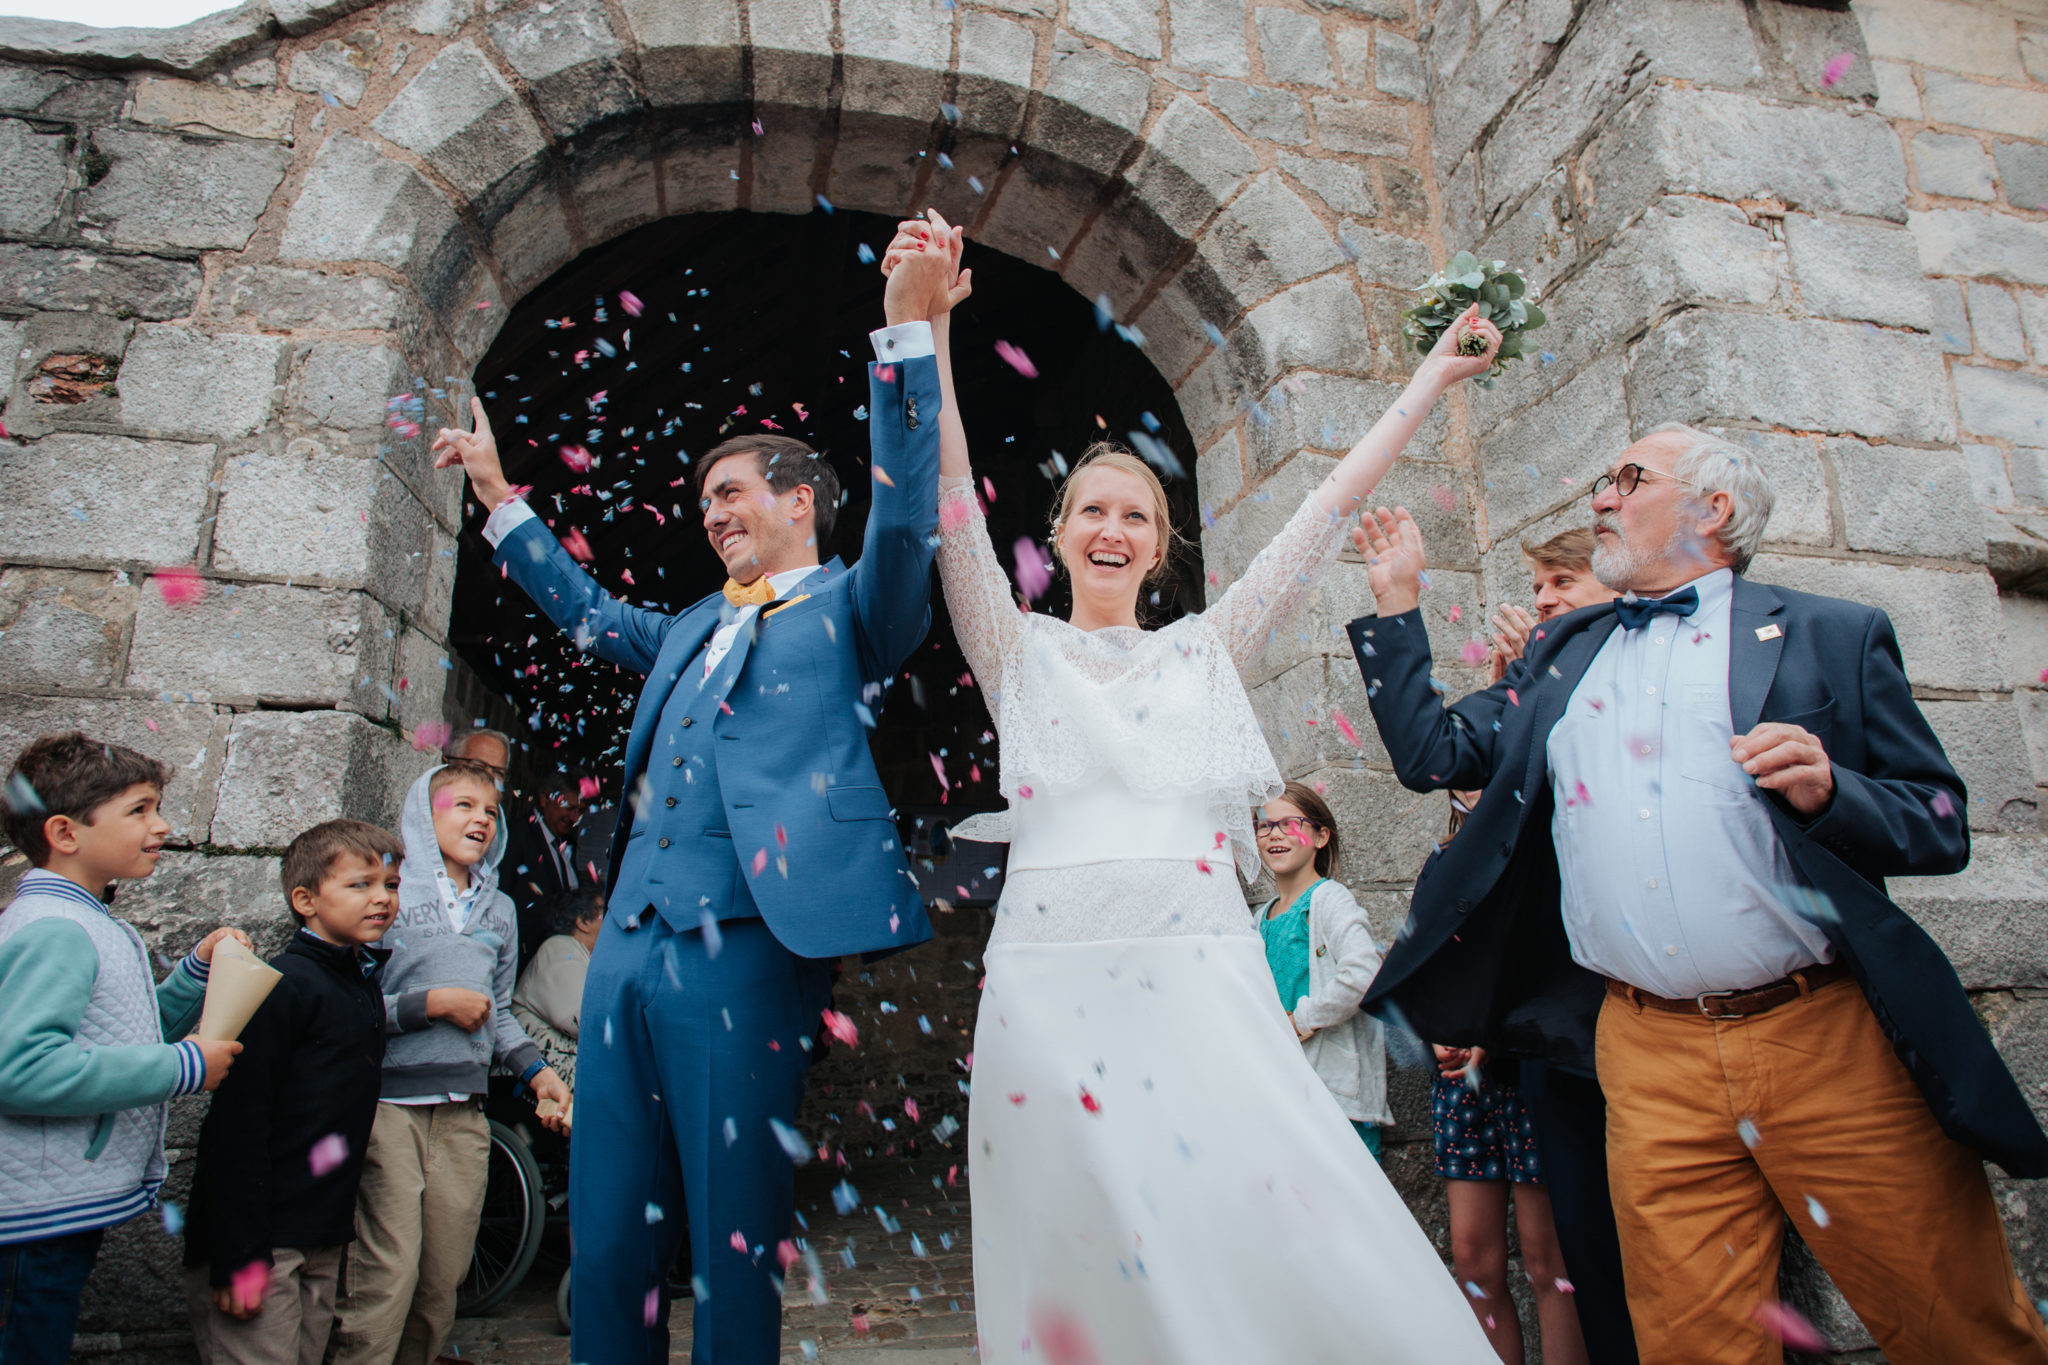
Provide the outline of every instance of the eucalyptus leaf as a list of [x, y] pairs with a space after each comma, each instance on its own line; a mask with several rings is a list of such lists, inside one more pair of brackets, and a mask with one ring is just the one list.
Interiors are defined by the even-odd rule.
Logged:
[[1536, 305], [1527, 278], [1500, 260], [1482, 260], [1470, 251], [1458, 251], [1441, 270], [1422, 283], [1418, 302], [1402, 312], [1402, 334], [1422, 353], [1430, 352], [1446, 330], [1454, 326], [1463, 313], [1476, 305], [1479, 316], [1500, 328], [1504, 339], [1487, 376], [1480, 381], [1487, 388], [1502, 371], [1504, 362], [1528, 354], [1523, 333], [1544, 325], [1544, 313]]

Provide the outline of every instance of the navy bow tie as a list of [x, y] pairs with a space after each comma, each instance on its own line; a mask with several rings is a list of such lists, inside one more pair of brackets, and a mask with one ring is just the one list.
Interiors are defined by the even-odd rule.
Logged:
[[1681, 618], [1688, 616], [1697, 609], [1699, 597], [1696, 588], [1688, 586], [1662, 598], [1648, 599], [1625, 597], [1615, 601], [1616, 614], [1624, 629], [1632, 630], [1645, 626], [1656, 613], [1667, 612]]

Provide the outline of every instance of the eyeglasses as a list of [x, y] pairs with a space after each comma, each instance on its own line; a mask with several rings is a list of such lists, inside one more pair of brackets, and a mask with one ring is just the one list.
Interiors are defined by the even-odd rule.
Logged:
[[1613, 474], [1604, 474], [1594, 481], [1591, 491], [1592, 497], [1598, 497], [1608, 486], [1614, 486], [1620, 495], [1626, 497], [1635, 493], [1645, 475], [1684, 484], [1696, 489], [1700, 486], [1694, 481], [1660, 471], [1646, 468], [1640, 464], [1634, 462], [1623, 465]]
[[1321, 826], [1315, 821], [1303, 816], [1289, 816], [1277, 821], [1259, 819], [1254, 822], [1254, 833], [1260, 840], [1282, 832], [1298, 840], [1304, 840]]

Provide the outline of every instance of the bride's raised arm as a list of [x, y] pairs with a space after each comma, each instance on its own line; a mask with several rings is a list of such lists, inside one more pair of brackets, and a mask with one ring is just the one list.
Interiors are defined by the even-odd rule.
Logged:
[[[1265, 650], [1275, 629], [1297, 611], [1340, 549], [1358, 513], [1443, 393], [1459, 381], [1486, 373], [1501, 343], [1501, 335], [1491, 322], [1478, 318], [1476, 305], [1446, 331], [1418, 368], [1401, 395], [1310, 495], [1293, 517], [1206, 613], [1241, 671], [1251, 666]], [[1460, 355], [1458, 345], [1466, 334], [1482, 337], [1487, 344], [1482, 354]]]

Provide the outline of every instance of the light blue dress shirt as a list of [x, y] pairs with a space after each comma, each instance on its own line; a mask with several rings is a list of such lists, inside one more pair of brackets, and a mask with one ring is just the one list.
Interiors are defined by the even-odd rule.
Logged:
[[1560, 869], [1562, 914], [1574, 959], [1589, 969], [1665, 998], [1689, 998], [1704, 992], [1751, 989], [1833, 957], [1833, 947], [1818, 927], [1796, 911], [1785, 889], [1799, 885], [1770, 820], [1766, 797], [1730, 755], [1732, 728], [1728, 684], [1733, 573], [1725, 567], [1694, 581], [1700, 600], [1691, 616], [1657, 615], [1637, 630], [1615, 628], [1590, 665], [1546, 743], [1555, 803], [1553, 834]]

